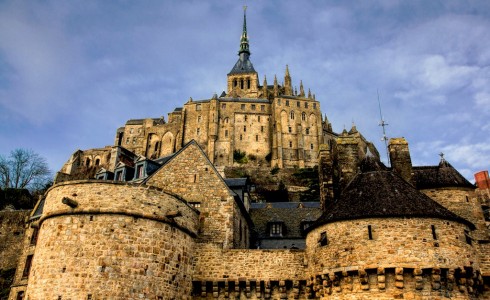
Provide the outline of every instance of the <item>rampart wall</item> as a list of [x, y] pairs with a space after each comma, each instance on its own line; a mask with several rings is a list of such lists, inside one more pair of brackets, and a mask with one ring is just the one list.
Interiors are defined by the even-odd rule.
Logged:
[[25, 234], [25, 219], [29, 216], [30, 210], [20, 210], [16, 211], [0, 211], [0, 270], [6, 270], [16, 268], [18, 259], [23, 247], [23, 241]]

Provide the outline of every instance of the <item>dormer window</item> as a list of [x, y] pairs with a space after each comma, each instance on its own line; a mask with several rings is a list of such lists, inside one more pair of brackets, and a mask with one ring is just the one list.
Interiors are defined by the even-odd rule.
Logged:
[[123, 181], [123, 170], [119, 170], [121, 171], [117, 171], [116, 174], [116, 180], [119, 181]]
[[136, 174], [135, 179], [141, 178], [143, 177], [144, 165], [142, 164], [140, 165], [138, 165], [136, 169]]
[[283, 235], [283, 223], [281, 222], [273, 222], [269, 224], [269, 232], [271, 237], [282, 237]]

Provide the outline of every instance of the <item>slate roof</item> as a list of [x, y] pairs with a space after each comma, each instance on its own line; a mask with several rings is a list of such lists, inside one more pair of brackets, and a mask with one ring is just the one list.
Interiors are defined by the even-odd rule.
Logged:
[[224, 180], [227, 186], [231, 188], [234, 187], [241, 187], [246, 186], [247, 180], [247, 178], [225, 178]]
[[319, 206], [319, 202], [276, 202], [274, 203], [252, 203], [250, 211], [250, 215], [253, 221], [258, 238], [270, 238], [268, 230], [269, 229], [268, 225], [272, 222], [281, 222], [285, 225], [285, 229], [281, 238], [304, 238], [302, 227], [302, 222], [314, 222], [321, 214], [321, 210]]
[[254, 73], [256, 72], [251, 62], [245, 54], [243, 57], [241, 55], [240, 57], [228, 75], [236, 74], [249, 73]]
[[[325, 212], [319, 219], [312, 228], [322, 224], [338, 221], [371, 218], [413, 217], [418, 218], [435, 218], [456, 221], [467, 225], [472, 228], [476, 228], [472, 223], [458, 216], [419, 191], [393, 172], [385, 170], [383, 166], [372, 162], [373, 163], [365, 163], [362, 168], [364, 172], [357, 175], [344, 190], [339, 199], [326, 208]], [[374, 160], [375, 158], [369, 157], [365, 160]]]
[[465, 187], [474, 189], [476, 187], [472, 184], [455, 169], [450, 163], [443, 159], [442, 159], [438, 166], [432, 166], [414, 167], [412, 168], [413, 174], [413, 180], [415, 184], [417, 189], [441, 188], [444, 187]]

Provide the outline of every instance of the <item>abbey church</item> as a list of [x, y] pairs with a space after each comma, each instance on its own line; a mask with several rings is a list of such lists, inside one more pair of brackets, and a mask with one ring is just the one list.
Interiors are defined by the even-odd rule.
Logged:
[[76, 150], [57, 174], [54, 185], [40, 198], [23, 226], [16, 259], [16, 271], [8, 300], [81, 299], [463, 299], [490, 299], [490, 219], [484, 212], [475, 187], [442, 156], [438, 164], [427, 166], [412, 166], [408, 141], [401, 137], [389, 139], [390, 167], [381, 163], [377, 149], [354, 127], [339, 133], [334, 132], [315, 95], [300, 82], [297, 89], [293, 84], [289, 68], [285, 64], [284, 77], [269, 84], [265, 76], [261, 80], [251, 61], [245, 13], [237, 60], [226, 78], [227, 90], [203, 100], [189, 99], [165, 118], [130, 119], [116, 131], [113, 145], [95, 149]]

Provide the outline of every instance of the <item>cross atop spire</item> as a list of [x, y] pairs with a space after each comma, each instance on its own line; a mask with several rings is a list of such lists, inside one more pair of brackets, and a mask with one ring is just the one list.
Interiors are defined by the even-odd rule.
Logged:
[[249, 43], [248, 39], [246, 21], [246, 12], [247, 6], [244, 6], [244, 15], [243, 28], [241, 37], [239, 55], [240, 55], [243, 53], [250, 55], [249, 47]]

